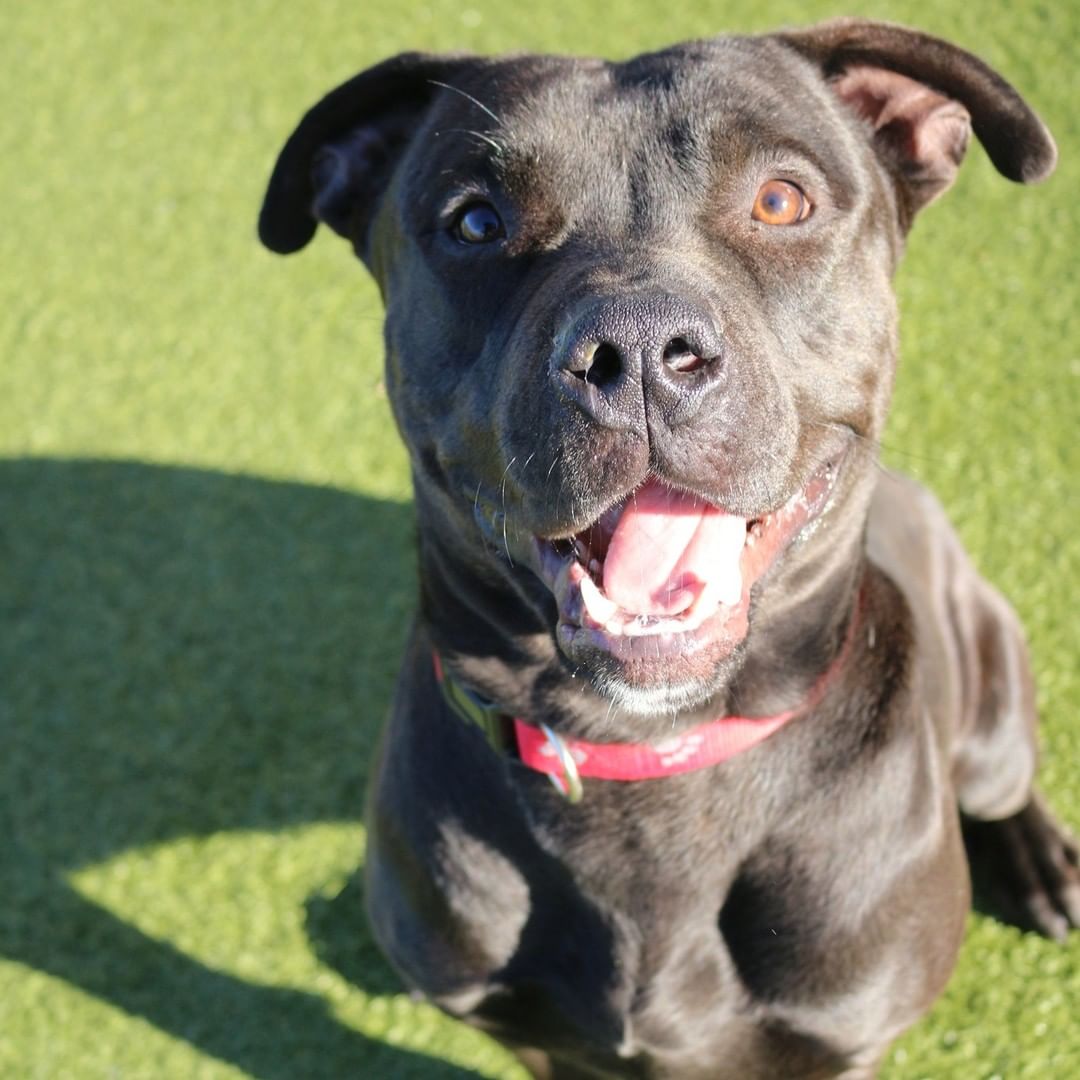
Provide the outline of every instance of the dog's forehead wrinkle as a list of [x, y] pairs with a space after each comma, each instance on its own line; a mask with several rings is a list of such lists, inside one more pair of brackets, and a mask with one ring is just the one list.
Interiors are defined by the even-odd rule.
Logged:
[[841, 208], [859, 203], [862, 192], [854, 163], [867, 156], [821, 79], [806, 79], [800, 95], [780, 90], [757, 72], [707, 66], [689, 76], [659, 78], [654, 58], [645, 58], [644, 73], [628, 79], [619, 66], [568, 72], [549, 79], [502, 112], [504, 123], [495, 137], [501, 150], [490, 163], [500, 182], [515, 197], [553, 205], [585, 235], [597, 237], [601, 231], [639, 234], [645, 230], [667, 231], [693, 219], [706, 208], [715, 176], [775, 171], [815, 176]]
[[[537, 198], [556, 203], [567, 217], [580, 223], [601, 222], [606, 230], [628, 226], [633, 212], [635, 189], [640, 190], [640, 179], [636, 175], [663, 152], [647, 124], [635, 115], [641, 110], [630, 101], [608, 101], [598, 107], [584, 88], [568, 87], [573, 104], [557, 99], [548, 111], [538, 109], [519, 125], [508, 123], [506, 154], [495, 165], [505, 186], [525, 199]], [[567, 113], [579, 118], [573, 123], [564, 118]], [[632, 139], [625, 136], [628, 130], [634, 132]]]

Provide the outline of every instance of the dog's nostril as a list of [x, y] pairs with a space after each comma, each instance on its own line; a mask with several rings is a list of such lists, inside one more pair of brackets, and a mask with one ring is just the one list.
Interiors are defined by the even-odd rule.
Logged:
[[615, 346], [606, 342], [601, 342], [587, 352], [583, 360], [569, 368], [571, 374], [583, 381], [599, 385], [609, 382], [621, 374], [623, 366], [621, 355]]
[[663, 350], [662, 357], [664, 364], [673, 370], [680, 373], [687, 373], [692, 372], [709, 363], [709, 359], [699, 356], [685, 339], [681, 337], [674, 337]]
[[595, 382], [605, 382], [611, 380], [622, 372], [622, 362], [620, 354], [616, 347], [603, 341], [597, 348], [592, 357], [591, 372]]
[[679, 357], [692, 352], [691, 348], [685, 339], [681, 337], [674, 337], [666, 346], [663, 353], [663, 358], [665, 362], [671, 362]]

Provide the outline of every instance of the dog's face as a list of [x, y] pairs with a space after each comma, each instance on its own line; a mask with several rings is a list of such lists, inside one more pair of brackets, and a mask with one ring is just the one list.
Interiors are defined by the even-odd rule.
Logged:
[[697, 42], [622, 63], [531, 56], [502, 60], [402, 56], [357, 77], [312, 109], [282, 153], [262, 214], [262, 238], [277, 251], [302, 247], [319, 219], [349, 238], [378, 281], [386, 303], [387, 383], [397, 421], [412, 456], [422, 527], [455, 559], [532, 603], [569, 663], [627, 709], [653, 713], [700, 703], [733, 674], [750, 626], [771, 593], [776, 610], [835, 570], [835, 553], [858, 542], [869, 488], [870, 454], [884, 421], [894, 371], [895, 315], [890, 280], [911, 217], [950, 183], [966, 147], [971, 117], [999, 169], [1015, 179], [1037, 179], [1052, 169], [1054, 150], [1046, 131], [1010, 88], [966, 52], [897, 28], [847, 21], [781, 36]]

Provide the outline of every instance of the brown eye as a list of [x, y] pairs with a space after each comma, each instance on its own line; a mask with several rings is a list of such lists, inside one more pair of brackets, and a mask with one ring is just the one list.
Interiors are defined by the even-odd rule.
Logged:
[[790, 225], [798, 223], [809, 217], [812, 207], [811, 203], [802, 190], [795, 185], [786, 181], [773, 179], [763, 184], [757, 194], [752, 211], [752, 219], [770, 225]]

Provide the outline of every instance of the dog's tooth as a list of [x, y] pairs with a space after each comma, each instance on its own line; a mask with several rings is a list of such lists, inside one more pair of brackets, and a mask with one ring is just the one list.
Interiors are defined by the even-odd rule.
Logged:
[[639, 614], [634, 616], [627, 622], [624, 632], [627, 636], [637, 637], [656, 636], [662, 633], [681, 630], [682, 626], [680, 620], [672, 619], [654, 615]]
[[598, 559], [593, 558], [593, 559], [589, 561], [588, 566], [591, 573], [595, 575], [600, 576], [602, 572], [602, 567]]
[[[739, 595], [723, 595], [718, 586], [712, 583], [707, 583], [705, 587], [686, 616], [685, 629], [690, 630], [696, 630], [723, 605], [734, 607], [741, 598], [741, 580]], [[728, 593], [735, 594], [734, 582]]]
[[567, 618], [575, 620], [579, 618], [582, 604], [580, 590], [576, 588], [572, 578], [571, 567], [576, 564], [564, 561], [551, 586], [552, 590], [560, 611]]
[[619, 611], [617, 605], [604, 595], [590, 576], [584, 575], [580, 583], [581, 592], [587, 612], [597, 623], [605, 627]]
[[712, 615], [718, 610], [719, 604], [713, 600], [706, 593], [684, 617], [680, 629], [685, 632], [694, 632]]
[[732, 577], [728, 582], [728, 590], [719, 592], [718, 599], [719, 603], [729, 607], [734, 607], [738, 605], [742, 597], [742, 579], [741, 574]]

